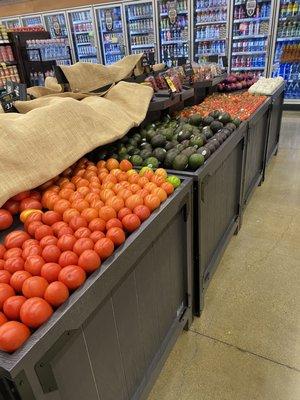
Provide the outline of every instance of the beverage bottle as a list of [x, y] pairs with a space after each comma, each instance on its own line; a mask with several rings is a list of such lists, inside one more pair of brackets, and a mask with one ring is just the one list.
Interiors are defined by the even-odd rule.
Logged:
[[298, 4], [296, 0], [293, 5], [292, 15], [295, 16], [298, 14], [299, 5]]
[[292, 16], [293, 12], [293, 3], [290, 2], [287, 7], [287, 16]]
[[251, 37], [253, 34], [253, 23], [252, 20], [249, 24], [249, 29], [248, 33]]
[[[255, 15], [257, 19], [260, 15], [260, 8], [258, 3], [256, 9], [256, 13]], [[261, 17], [264, 17], [263, 12], [264, 3], [261, 10]]]
[[259, 34], [260, 28], [260, 22], [257, 22], [255, 25], [255, 29], [254, 34], [257, 35]]

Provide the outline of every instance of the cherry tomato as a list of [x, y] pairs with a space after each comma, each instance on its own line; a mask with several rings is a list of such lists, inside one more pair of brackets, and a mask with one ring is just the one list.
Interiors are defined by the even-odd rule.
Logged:
[[20, 310], [26, 299], [24, 296], [13, 296], [11, 297], [10, 297], [5, 301], [3, 305], [3, 309], [4, 313], [8, 319], [13, 320], [19, 320], [20, 318]]
[[30, 197], [30, 191], [23, 191], [16, 195], [11, 198], [12, 200], [19, 201], [19, 202], [26, 198]]
[[84, 227], [80, 227], [82, 228], [78, 228], [74, 233], [74, 237], [75, 235], [76, 239], [83, 238], [87, 238], [89, 237], [91, 233], [90, 229]]
[[17, 271], [23, 270], [24, 268], [24, 262], [23, 258], [19, 256], [19, 257], [10, 258], [5, 261], [4, 269], [12, 274]]
[[30, 239], [30, 236], [26, 232], [19, 230], [15, 230], [17, 231], [13, 231], [6, 236], [4, 242], [5, 247], [8, 249], [15, 247], [17, 247], [21, 248], [23, 243], [28, 239]]
[[19, 203], [20, 202], [9, 199], [3, 206], [3, 208], [8, 211], [9, 211], [10, 214], [13, 215], [17, 214], [19, 211]]
[[25, 341], [30, 337], [30, 331], [27, 326], [22, 323], [15, 321], [9, 321], [0, 326], [0, 350], [7, 352], [13, 352], [23, 345]]
[[84, 250], [92, 250], [94, 247], [94, 243], [92, 239], [88, 238], [81, 238], [77, 240], [73, 247], [73, 251], [79, 256]]
[[72, 217], [69, 223], [69, 227], [70, 227], [75, 231], [79, 228], [83, 227], [87, 227], [88, 225], [87, 220], [81, 216], [76, 216]]
[[136, 230], [141, 224], [141, 222], [139, 218], [136, 214], [128, 214], [130, 215], [126, 215], [122, 220], [122, 224], [124, 227], [128, 232], [132, 232]]
[[62, 304], [68, 299], [69, 295], [69, 291], [66, 285], [63, 283], [59, 281], [55, 281], [51, 283], [50, 283], [46, 290], [44, 295], [44, 299], [51, 305], [54, 307], [58, 307]]
[[150, 215], [150, 211], [149, 208], [143, 205], [142, 205], [135, 207], [133, 211], [139, 218], [142, 221], [146, 220]]
[[14, 290], [9, 284], [5, 283], [0, 283], [0, 309], [2, 310], [4, 302], [10, 297], [15, 295], [15, 291]]
[[32, 276], [25, 280], [22, 287], [22, 292], [24, 296], [28, 298], [35, 297], [40, 297], [42, 298], [46, 289], [48, 285], [48, 283], [45, 278], [44, 278], [40, 276]]
[[13, 289], [17, 292], [21, 292], [22, 291], [22, 287], [25, 280], [32, 276], [28, 271], [22, 270], [23, 271], [18, 271], [13, 274], [10, 279], [10, 284]]
[[118, 215], [118, 219], [121, 220], [122, 220], [122, 218], [126, 215], [131, 214], [132, 212], [129, 208], [125, 207], [123, 207], [123, 208], [119, 210]]
[[106, 237], [112, 240], [115, 245], [118, 246], [122, 244], [125, 240], [125, 235], [124, 230], [118, 227], [113, 227], [108, 230], [106, 234]]
[[53, 211], [46, 211], [42, 216], [42, 222], [46, 225], [51, 226], [55, 223], [61, 221], [62, 219], [61, 215], [57, 212]]
[[22, 306], [20, 312], [20, 317], [22, 322], [26, 325], [31, 328], [37, 328], [47, 321], [51, 316], [53, 314], [53, 310], [51, 306], [47, 302], [47, 301], [42, 298], [36, 297], [32, 297], [25, 302]]
[[84, 270], [80, 267], [76, 265], [69, 265], [64, 268], [60, 271], [59, 276], [58, 278], [60, 282], [64, 283], [70, 290], [74, 290], [76, 289], [84, 283], [86, 279], [86, 274]]
[[61, 270], [62, 269], [60, 265], [56, 263], [52, 262], [51, 262], [43, 265], [41, 269], [41, 277], [45, 278], [49, 284], [50, 283], [56, 281], [57, 281], [59, 273]]
[[33, 246], [33, 245], [25, 248], [22, 253], [22, 257], [26, 262], [26, 260], [29, 256], [36, 255], [41, 255], [42, 253], [42, 248], [39, 246], [37, 245]]
[[85, 270], [85, 272], [89, 274], [93, 272], [101, 266], [101, 260], [99, 256], [96, 251], [92, 250], [84, 250], [79, 257], [78, 264], [81, 268]]
[[0, 270], [0, 283], [3, 283], [10, 284], [10, 280], [12, 275], [11, 274], [9, 271], [5, 270]]
[[62, 252], [57, 263], [63, 268], [69, 265], [76, 265], [78, 262], [78, 255], [72, 251], [68, 250]]

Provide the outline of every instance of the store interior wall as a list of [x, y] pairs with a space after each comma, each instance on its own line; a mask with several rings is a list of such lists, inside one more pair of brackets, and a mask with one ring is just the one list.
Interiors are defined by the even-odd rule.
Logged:
[[31, 14], [46, 11], [84, 6], [93, 4], [97, 4], [113, 2], [115, 3], [121, 0], [97, 0], [93, 1], [85, 0], [59, 0], [58, 2], [46, 0], [5, 0], [0, 2], [0, 17], [15, 16], [25, 14]]

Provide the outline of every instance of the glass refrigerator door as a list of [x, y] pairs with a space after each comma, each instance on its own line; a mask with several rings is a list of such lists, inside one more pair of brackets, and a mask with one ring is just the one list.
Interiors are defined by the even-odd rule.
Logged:
[[126, 46], [125, 48], [124, 26], [122, 16], [122, 5], [111, 5], [106, 7], [100, 8], [96, 10], [98, 25], [100, 40], [102, 44], [102, 47], [104, 64], [111, 64], [121, 60], [125, 55]]
[[26, 27], [43, 26], [42, 17], [39, 15], [34, 15], [36, 16], [31, 16], [21, 17], [22, 24], [25, 28]]
[[256, 7], [249, 7], [250, 1], [249, 3], [244, 0], [235, 0], [234, 7], [233, 33], [231, 61], [231, 71], [251, 71], [256, 75], [260, 76], [266, 73], [268, 52], [268, 40], [272, 15], [272, 4], [271, 0], [256, 1]]
[[68, 33], [66, 17], [65, 13], [59, 13], [57, 14], [52, 14], [44, 15], [44, 19], [46, 27], [46, 30], [50, 32], [51, 38], [66, 39], [68, 39]]
[[92, 12], [89, 8], [84, 10], [80, 10], [69, 12], [70, 29], [72, 34], [75, 55], [76, 61], [85, 62], [98, 63], [97, 55], [97, 51], [95, 45], [95, 38], [93, 22]]
[[129, 54], [148, 53], [155, 53], [155, 38], [154, 15], [153, 5], [151, 1], [139, 3], [125, 4], [125, 12], [126, 16], [127, 30], [129, 49]]
[[162, 62], [166, 63], [169, 67], [178, 65], [178, 58], [185, 59], [185, 60], [189, 59], [189, 31], [188, 27], [189, 23], [189, 19], [188, 0], [176, 0], [172, 1], [162, 0], [157, 0], [158, 12], [158, 17], [160, 49], [160, 56]]
[[297, 103], [300, 102], [300, 84], [299, 80], [300, 74], [300, 5], [297, 1], [293, 2], [281, 0], [279, 7], [276, 42], [275, 45], [272, 69], [272, 77], [282, 76], [286, 80], [285, 95], [286, 102], [293, 102]]
[[21, 23], [19, 18], [11, 18], [13, 19], [4, 20], [2, 21], [5, 26], [9, 29], [10, 28], [17, 28], [21, 27]]
[[227, 22], [230, 4], [230, 0], [194, 0], [194, 47], [194, 62], [208, 61], [208, 56], [216, 56], [220, 57], [225, 56], [228, 32], [227, 31]]

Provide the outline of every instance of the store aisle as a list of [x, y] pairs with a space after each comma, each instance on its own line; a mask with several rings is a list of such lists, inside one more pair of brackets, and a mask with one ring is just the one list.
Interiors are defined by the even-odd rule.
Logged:
[[284, 113], [279, 154], [269, 164], [265, 183], [256, 190], [245, 213], [243, 226], [237, 237], [233, 237], [206, 294], [206, 306], [201, 318], [195, 320], [190, 331], [181, 335], [148, 399], [151, 400], [299, 400], [300, 396], [300, 275], [299, 271], [300, 249], [300, 125], [299, 114], [291, 113]]

